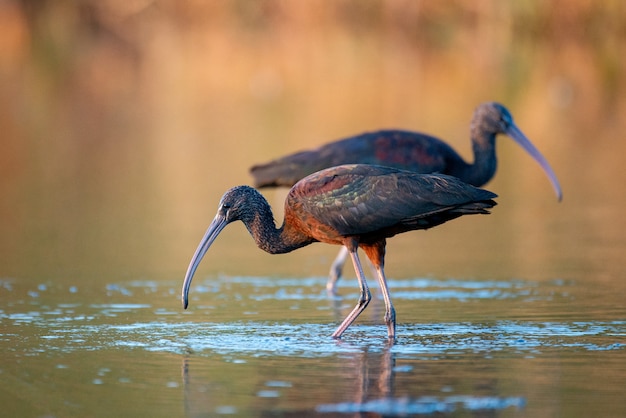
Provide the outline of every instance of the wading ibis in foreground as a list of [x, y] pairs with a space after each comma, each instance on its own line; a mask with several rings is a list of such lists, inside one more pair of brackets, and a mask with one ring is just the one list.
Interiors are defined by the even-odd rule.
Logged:
[[[479, 187], [484, 185], [494, 176], [497, 166], [495, 147], [496, 134], [506, 134], [526, 150], [542, 167], [550, 180], [559, 200], [562, 198], [562, 192], [556, 176], [547, 161], [514, 123], [512, 115], [503, 105], [493, 102], [480, 104], [475, 111], [470, 128], [474, 157], [474, 163], [467, 163], [446, 143], [439, 139], [422, 133], [397, 130], [385, 130], [362, 134], [326, 144], [317, 149], [295, 153], [264, 164], [253, 166], [250, 170], [256, 187], [290, 187], [302, 178], [312, 173], [326, 168], [344, 164], [373, 164], [393, 167], [420, 173], [438, 173], [451, 175], [457, 177], [466, 183]], [[348, 254], [344, 247], [331, 266], [327, 290], [334, 292]]]
[[384, 262], [386, 239], [400, 233], [420, 229], [428, 229], [466, 214], [486, 214], [496, 203], [492, 200], [496, 194], [467, 184], [454, 177], [436, 174], [428, 175], [387, 167], [357, 164], [337, 166], [317, 172], [297, 182], [290, 190], [285, 201], [284, 220], [281, 227], [276, 228], [271, 209], [267, 201], [257, 190], [248, 186], [240, 186], [229, 189], [221, 198], [216, 215], [207, 230], [189, 264], [182, 290], [182, 301], [185, 309], [188, 305], [188, 293], [193, 276], [201, 260], [222, 229], [229, 223], [239, 220], [243, 222], [254, 239], [258, 247], [271, 254], [287, 253], [315, 242], [321, 242], [345, 246], [352, 258], [360, 289], [360, 295], [356, 306], [331, 336], [338, 339], [370, 302], [371, 296], [357, 252], [360, 246], [375, 268], [385, 304], [384, 318], [390, 340], [395, 337], [396, 317], [389, 293], [384, 272]]

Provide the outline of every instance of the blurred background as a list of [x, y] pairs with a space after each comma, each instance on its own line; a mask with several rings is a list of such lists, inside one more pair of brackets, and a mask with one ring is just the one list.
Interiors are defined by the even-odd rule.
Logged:
[[[499, 205], [489, 217], [462, 219], [427, 233], [406, 234], [391, 241], [387, 273], [392, 277], [421, 275], [474, 275], [480, 267], [490, 277], [587, 278], [622, 287], [626, 194], [624, 190], [626, 142], [626, 4], [621, 1], [456, 1], [376, 0], [298, 1], [0, 0], [0, 277], [71, 283], [141, 279], [180, 279], [226, 188], [251, 183], [248, 167], [282, 155], [369, 130], [395, 128], [427, 132], [445, 140], [470, 160], [469, 124], [475, 107], [483, 101], [499, 101], [510, 109], [518, 125], [550, 161], [563, 186], [564, 200], [558, 204], [543, 171], [518, 147], [504, 137], [498, 141], [499, 171], [487, 188], [499, 194]], [[324, 276], [336, 249], [318, 245], [278, 258], [260, 252], [242, 226], [225, 231], [202, 266], [203, 274]], [[281, 220], [284, 190], [265, 192]]]

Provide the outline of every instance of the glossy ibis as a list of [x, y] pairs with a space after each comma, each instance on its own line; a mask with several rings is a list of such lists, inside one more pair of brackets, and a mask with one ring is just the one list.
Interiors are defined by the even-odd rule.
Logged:
[[[465, 161], [446, 143], [439, 139], [422, 133], [397, 130], [385, 130], [367, 133], [329, 143], [316, 149], [288, 155], [265, 164], [253, 166], [250, 171], [254, 179], [255, 186], [260, 188], [285, 186], [290, 187], [306, 175], [325, 168], [345, 164], [373, 164], [394, 167], [420, 173], [440, 173], [455, 176], [467, 183], [479, 187], [488, 182], [496, 172], [497, 164], [495, 149], [495, 141], [497, 134], [506, 134], [524, 148], [542, 167], [550, 180], [559, 200], [561, 200], [562, 192], [557, 178], [547, 161], [515, 124], [510, 112], [501, 104], [493, 102], [480, 104], [476, 109], [471, 123], [470, 132], [474, 156], [474, 162], [470, 164]], [[330, 292], [335, 292], [336, 282], [341, 276], [342, 269], [348, 254], [343, 248], [332, 265], [327, 287]]]
[[334, 167], [315, 173], [297, 182], [288, 193], [285, 203], [285, 213], [282, 227], [276, 228], [269, 203], [257, 190], [248, 186], [238, 186], [227, 191], [220, 200], [217, 212], [192, 258], [185, 276], [182, 292], [183, 307], [188, 307], [188, 295], [192, 278], [202, 258], [226, 224], [239, 220], [243, 222], [259, 248], [271, 254], [287, 253], [315, 242], [320, 242], [346, 246], [352, 259], [360, 288], [359, 302], [331, 336], [338, 339], [369, 303], [371, 296], [357, 252], [358, 247], [362, 248], [374, 266], [385, 303], [385, 320], [389, 338], [395, 338], [395, 311], [391, 302], [384, 272], [384, 260], [386, 239], [402, 232], [433, 227], [466, 214], [486, 214], [496, 203], [492, 200], [496, 194], [467, 184], [454, 177], [436, 174], [428, 175], [387, 167], [357, 164]]

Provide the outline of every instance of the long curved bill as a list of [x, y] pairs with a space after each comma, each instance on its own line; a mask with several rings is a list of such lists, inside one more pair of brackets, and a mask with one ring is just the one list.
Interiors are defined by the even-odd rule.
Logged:
[[222, 230], [228, 223], [225, 217], [219, 214], [217, 214], [211, 223], [206, 232], [195, 252], [188, 267], [185, 277], [182, 290], [182, 301], [184, 309], [186, 309], [188, 305], [188, 295], [193, 276], [201, 260], [213, 242]]
[[507, 134], [512, 138], [530, 154], [544, 170], [550, 181], [554, 189], [558, 199], [560, 202], [562, 199], [562, 193], [560, 185], [554, 172], [545, 158], [535, 147], [519, 128], [512, 123], [507, 130]]

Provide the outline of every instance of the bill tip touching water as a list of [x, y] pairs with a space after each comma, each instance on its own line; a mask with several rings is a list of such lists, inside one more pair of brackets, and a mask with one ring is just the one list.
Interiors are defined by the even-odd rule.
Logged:
[[255, 241], [258, 247], [271, 254], [287, 253], [315, 242], [342, 245], [348, 249], [359, 282], [359, 297], [356, 305], [331, 336], [338, 339], [367, 306], [371, 296], [357, 252], [360, 247], [373, 264], [385, 303], [384, 320], [389, 338], [395, 338], [396, 326], [396, 314], [389, 293], [383, 267], [386, 239], [400, 233], [421, 229], [427, 229], [467, 214], [487, 214], [495, 204], [495, 193], [469, 185], [454, 177], [440, 174], [425, 174], [374, 165], [354, 164], [328, 168], [312, 174], [297, 182], [290, 190], [285, 201], [284, 223], [277, 228], [268, 202], [257, 190], [248, 186], [233, 187], [223, 195], [218, 206], [218, 211], [193, 255], [185, 276], [181, 295], [183, 306], [187, 308], [190, 285], [199, 263], [224, 227], [234, 221], [242, 221]]

